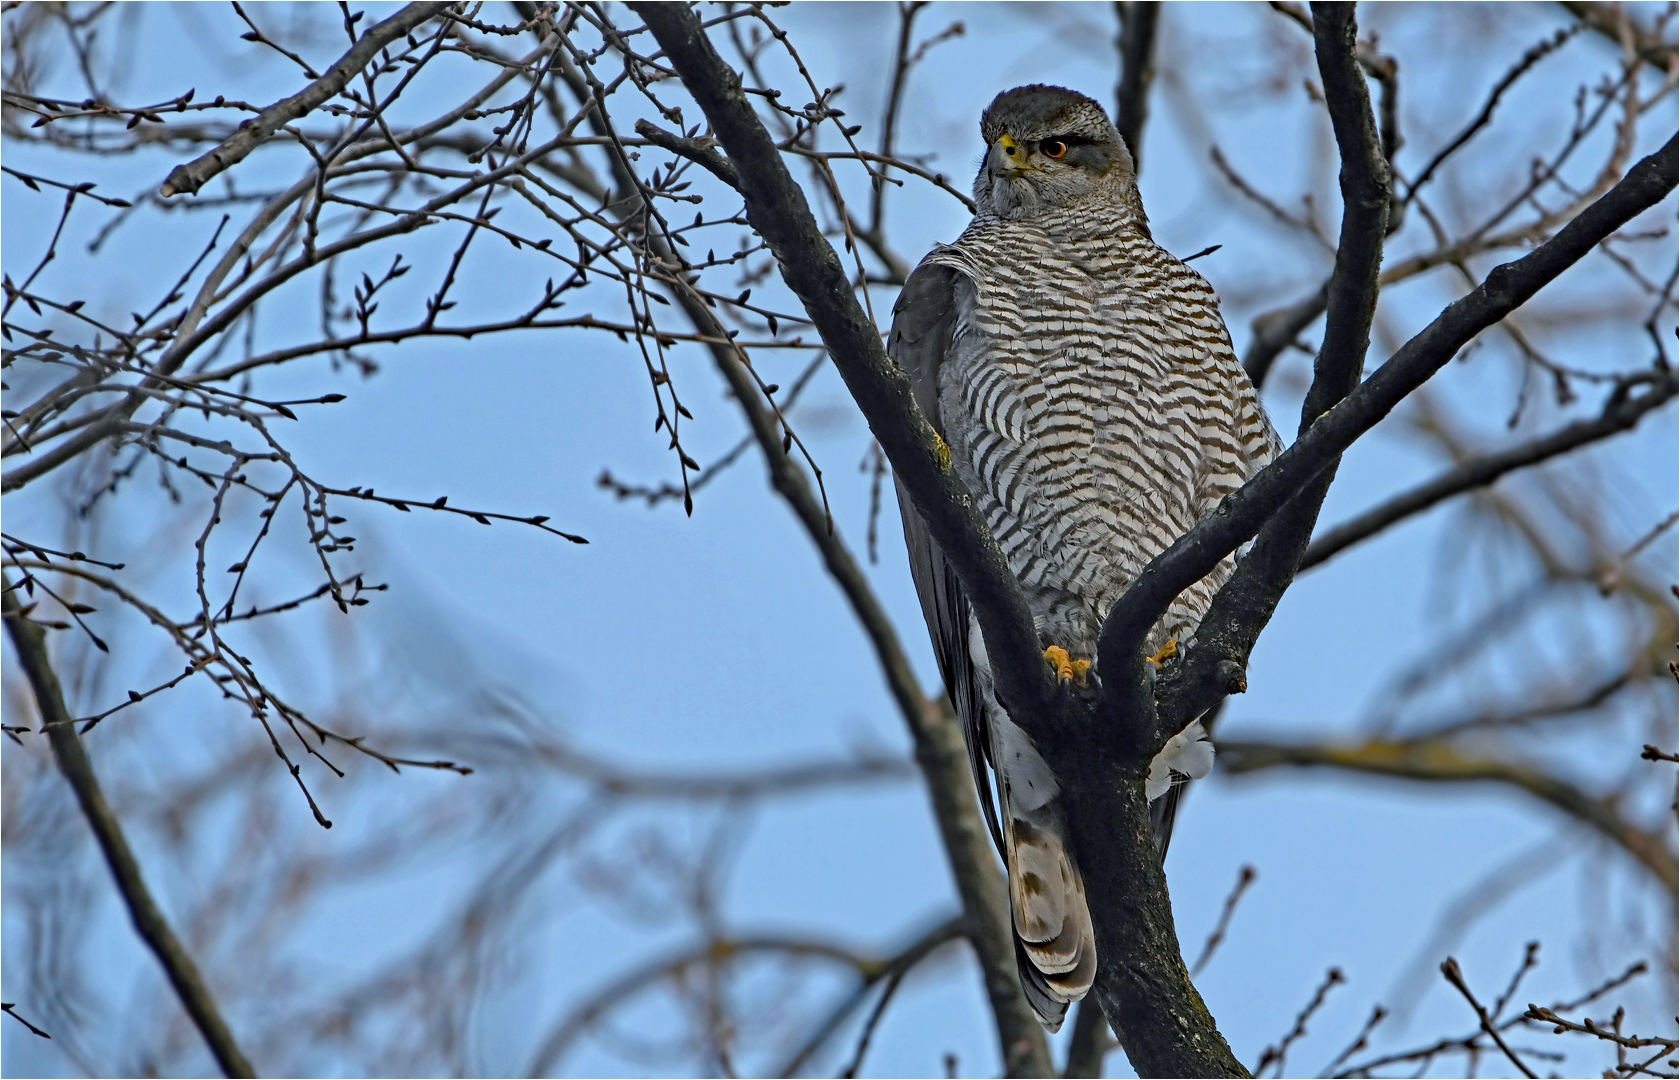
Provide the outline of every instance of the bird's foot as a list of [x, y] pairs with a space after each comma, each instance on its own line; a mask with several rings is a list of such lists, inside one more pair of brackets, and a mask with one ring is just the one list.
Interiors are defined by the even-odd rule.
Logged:
[[1176, 638], [1170, 638], [1155, 654], [1146, 658], [1147, 662], [1158, 668], [1167, 660], [1176, 654], [1178, 650], [1178, 642]]
[[1082, 688], [1087, 686], [1087, 679], [1091, 666], [1091, 661], [1084, 659], [1072, 659], [1066, 649], [1056, 645], [1051, 645], [1044, 651], [1044, 657], [1055, 669], [1058, 679], [1063, 682], [1072, 681]]

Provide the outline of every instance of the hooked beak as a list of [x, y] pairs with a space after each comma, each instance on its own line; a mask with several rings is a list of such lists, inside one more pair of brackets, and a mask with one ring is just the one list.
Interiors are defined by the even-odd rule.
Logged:
[[1027, 163], [1027, 151], [1010, 135], [1006, 133], [993, 142], [988, 152], [987, 163], [988, 172], [993, 176], [1011, 178], [1017, 177], [1035, 168]]

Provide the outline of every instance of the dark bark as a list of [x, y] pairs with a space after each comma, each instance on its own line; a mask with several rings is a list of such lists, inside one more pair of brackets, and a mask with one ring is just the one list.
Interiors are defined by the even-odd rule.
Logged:
[[[964, 911], [963, 929], [975, 950], [994, 1015], [1009, 1075], [1049, 1075], [1050, 1060], [1043, 1033], [1018, 983], [1006, 892], [972, 786], [966, 748], [954, 716], [941, 717], [922, 694], [889, 617], [879, 603], [864, 572], [831, 525], [825, 511], [802, 472], [783, 445], [774, 415], [760, 402], [760, 390], [732, 346], [710, 346], [716, 364], [728, 382], [765, 457], [771, 484], [796, 514], [868, 635], [914, 741], [916, 762], [926, 784], [943, 844]], [[699, 331], [710, 337], [725, 338], [726, 330], [693, 295], [679, 291], [678, 300]]]
[[1120, 27], [1118, 45], [1120, 56], [1120, 74], [1116, 94], [1115, 125], [1132, 155], [1135, 171], [1141, 176], [1143, 132], [1148, 118], [1148, 94], [1154, 75], [1153, 61], [1160, 5], [1156, 0], [1117, 0], [1115, 7]]
[[[997, 1026], [1000, 1045], [1010, 1075], [1048, 1075], [1051, 1062], [1044, 1035], [1018, 984], [1006, 891], [971, 784], [966, 748], [954, 717], [940, 716], [923, 695], [893, 625], [848, 547], [833, 529], [826, 509], [783, 443], [776, 415], [762, 402], [760, 389], [740, 352], [734, 345], [712, 344], [707, 348], [745, 415], [766, 462], [770, 483], [798, 518], [871, 642], [891, 693], [912, 735], [918, 768], [923, 776], [963, 910], [962, 929], [975, 951]], [[671, 268], [668, 288], [698, 333], [718, 343], [728, 338], [727, 330], [700, 298], [683, 285], [691, 273], [682, 256], [655, 230], [645, 239], [656, 260]], [[743, 184], [732, 163], [710, 148], [672, 134], [643, 119], [635, 127], [640, 135], [703, 166], [738, 191]], [[638, 215], [642, 209], [629, 163], [613, 153], [616, 213]], [[562, 72], [579, 103], [590, 100], [590, 89], [574, 71]], [[587, 117], [594, 133], [610, 140], [610, 130], [604, 112], [594, 107]], [[613, 198], [604, 190], [593, 193], [601, 199]], [[538, 14], [521, 8], [527, 20]]]
[[960, 576], [983, 629], [1005, 703], [1028, 711], [1050, 699], [1052, 689], [1023, 594], [971, 497], [962, 488], [950, 466], [948, 448], [916, 408], [908, 378], [887, 356], [878, 331], [857, 301], [840, 260], [823, 235], [802, 192], [742, 89], [740, 77], [713, 49], [694, 13], [681, 5], [634, 4], [708, 120], [742, 180], [748, 220], [776, 257], [785, 281], [805, 307], [872, 430]]

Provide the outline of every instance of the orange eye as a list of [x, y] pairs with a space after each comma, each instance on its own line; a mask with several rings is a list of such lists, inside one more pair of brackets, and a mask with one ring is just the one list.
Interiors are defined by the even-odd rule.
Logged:
[[1040, 143], [1040, 151], [1047, 157], [1053, 160], [1059, 160], [1065, 157], [1069, 149], [1068, 144], [1061, 140], [1052, 139]]

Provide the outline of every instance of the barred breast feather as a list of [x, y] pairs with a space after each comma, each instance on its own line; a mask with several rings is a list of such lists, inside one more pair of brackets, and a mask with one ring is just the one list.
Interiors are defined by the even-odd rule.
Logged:
[[[1159, 247], [1140, 229], [1116, 220], [1091, 243], [1089, 212], [1064, 230], [1050, 213], [1030, 223], [978, 219], [955, 244], [936, 250], [926, 262], [954, 270], [974, 286], [958, 309], [951, 348], [938, 373], [937, 415], [961, 477], [981, 503], [995, 537], [1021, 580], [1042, 636], [1079, 657], [1093, 658], [1103, 616], [1143, 567], [1274, 455], [1278, 442], [1232, 349], [1212, 290], [1200, 275]], [[1152, 649], [1172, 636], [1186, 642], [1233, 566], [1229, 558], [1177, 600], [1152, 635]]]

